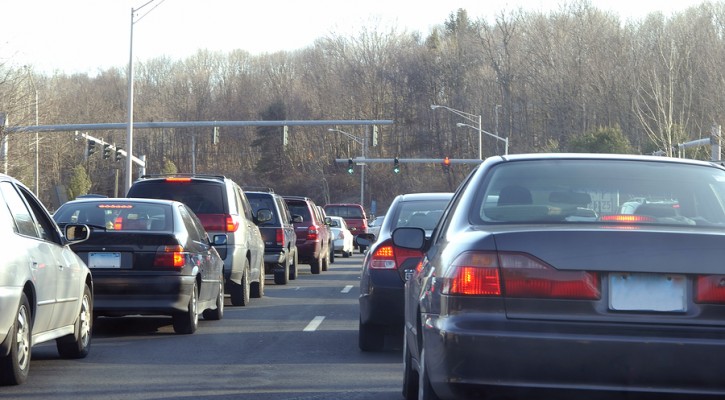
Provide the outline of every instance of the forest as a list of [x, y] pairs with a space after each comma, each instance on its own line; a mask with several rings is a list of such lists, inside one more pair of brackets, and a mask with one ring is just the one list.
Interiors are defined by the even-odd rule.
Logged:
[[[475, 16], [462, 9], [441, 18], [441, 25], [425, 33], [369, 26], [354, 36], [326, 36], [297, 51], [253, 54], [240, 49], [223, 54], [202, 49], [183, 61], [161, 57], [134, 63], [134, 122], [177, 121], [392, 120], [394, 124], [377, 126], [377, 145], [367, 147], [367, 158], [428, 158], [476, 159], [505, 154], [503, 141], [485, 133], [480, 150], [478, 124], [436, 104], [481, 118], [481, 129], [508, 140], [508, 153], [595, 152], [650, 154], [658, 150], [673, 157], [676, 144], [708, 137], [722, 123], [725, 100], [725, 2], [705, 2], [669, 16], [655, 12], [637, 21], [624, 20], [583, 0], [565, 4], [555, 11], [502, 10], [490, 15]], [[362, 145], [348, 136], [371, 139], [371, 126], [335, 126], [347, 136], [324, 126], [289, 126], [287, 145], [283, 144], [283, 127], [220, 127], [217, 144], [211, 128], [135, 129], [133, 154], [146, 156], [147, 173], [192, 172], [192, 159], [197, 173], [224, 174], [244, 186], [266, 186], [281, 194], [311, 196], [320, 206], [329, 202], [360, 202], [360, 165], [349, 175], [346, 164], [334, 161], [362, 156]], [[127, 121], [127, 65], [100, 71], [96, 74], [40, 74], [31, 67], [17, 68], [8, 59], [0, 68], [0, 112], [7, 114], [8, 126], [120, 123]], [[31, 132], [1, 133], [8, 146], [5, 172], [34, 188], [37, 142], [39, 197], [51, 209], [58, 206], [58, 189], [71, 198], [84, 193], [115, 195], [126, 163], [103, 158], [100, 150], [86, 158], [87, 143], [72, 132], [43, 132], [37, 135]], [[364, 203], [368, 210], [374, 200], [380, 213], [400, 192], [453, 191], [471, 170], [474, 164], [453, 164], [448, 172], [436, 163], [401, 163], [399, 173], [393, 173], [393, 164], [371, 163], [365, 167]], [[87, 132], [124, 149], [125, 129]], [[711, 159], [709, 146], [687, 150], [687, 158]]]

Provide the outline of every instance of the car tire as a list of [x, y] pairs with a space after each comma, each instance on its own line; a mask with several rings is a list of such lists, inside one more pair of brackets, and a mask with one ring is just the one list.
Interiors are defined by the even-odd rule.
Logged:
[[193, 334], [196, 330], [198, 326], [198, 300], [197, 285], [195, 281], [190, 294], [190, 299], [187, 307], [187, 311], [185, 312], [174, 314], [172, 318], [173, 326], [174, 331], [178, 334]]
[[320, 274], [322, 261], [320, 258], [318, 258], [310, 262], [311, 270], [311, 274]]
[[418, 390], [418, 400], [441, 400], [434, 391], [431, 384], [427, 371], [425, 359], [425, 350], [421, 349], [420, 368]]
[[342, 252], [342, 257], [344, 258], [348, 258], [350, 257], [352, 253], [350, 252], [348, 252], [344, 250]]
[[298, 254], [294, 253], [291, 258], [289, 272], [289, 280], [294, 280], [297, 278], [298, 268], [297, 255]]
[[381, 351], [384, 347], [385, 331], [383, 326], [373, 324], [363, 323], [360, 319], [359, 324], [359, 346], [360, 350], [368, 352], [377, 351]]
[[93, 319], [93, 301], [91, 289], [88, 285], [84, 285], [84, 291], [81, 300], [80, 310], [75, 323], [74, 332], [75, 333], [56, 339], [56, 346], [59, 354], [62, 358], [71, 359], [77, 359], [86, 357], [90, 350], [92, 333]]
[[335, 254], [334, 247], [331, 243], [330, 248], [329, 261], [330, 263], [334, 263], [335, 261]]
[[265, 275], [264, 265], [262, 265], [260, 269], [260, 276], [258, 282], [252, 282], [250, 286], [250, 292], [251, 290], [250, 296], [253, 298], [260, 298], [264, 297]]
[[284, 268], [281, 270], [276, 270], [274, 273], [274, 278], [275, 284], [280, 285], [285, 285], [288, 283], [289, 277], [290, 271], [289, 273], [290, 268], [288, 262], [285, 262]]
[[248, 306], [250, 299], [249, 267], [249, 263], [246, 258], [244, 264], [243, 272], [240, 284], [232, 282], [231, 287], [231, 292], [230, 294], [232, 306]]
[[412, 366], [412, 355], [407, 345], [407, 336], [404, 340], [404, 355], [403, 359], [404, 363], [404, 372], [402, 393], [405, 400], [418, 400], [418, 391], [419, 377], [417, 371], [414, 370]]
[[326, 253], [324, 257], [322, 259], [321, 270], [323, 271], [327, 271], [329, 268], [330, 260], [329, 253]]
[[208, 309], [203, 311], [203, 316], [205, 320], [221, 320], [223, 317], [225, 296], [224, 291], [223, 276], [221, 282], [220, 280], [219, 291], [216, 301], [216, 309]]
[[364, 253], [367, 247], [365, 246], [359, 246], [359, 253], [362, 254]]
[[0, 358], [0, 384], [5, 385], [18, 385], [26, 382], [29, 371], [31, 354], [32, 318], [30, 304], [25, 294], [23, 292], [15, 317], [15, 321], [9, 333], [10, 339], [10, 350], [8, 354]]

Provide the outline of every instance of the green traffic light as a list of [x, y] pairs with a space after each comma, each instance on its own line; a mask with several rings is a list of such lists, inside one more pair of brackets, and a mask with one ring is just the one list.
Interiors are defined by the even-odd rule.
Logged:
[[393, 172], [396, 174], [398, 174], [400, 171], [399, 161], [396, 157], [394, 160], [394, 165]]

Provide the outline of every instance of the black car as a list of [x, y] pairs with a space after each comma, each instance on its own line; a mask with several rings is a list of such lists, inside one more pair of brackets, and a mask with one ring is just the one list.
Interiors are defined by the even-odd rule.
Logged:
[[311, 274], [318, 274], [322, 271], [326, 271], [330, 263], [330, 249], [332, 245], [330, 235], [330, 231], [324, 218], [314, 201], [308, 197], [298, 196], [283, 196], [292, 215], [303, 217], [300, 219], [296, 219], [294, 223], [297, 240], [298, 260], [301, 263], [305, 263], [311, 265]]
[[[393, 231], [400, 226], [423, 228], [428, 236], [432, 232], [453, 194], [449, 193], [411, 193], [397, 196], [391, 204], [375, 242], [370, 245], [363, 261], [360, 282], [359, 311], [359, 348], [364, 351], [381, 350], [384, 346], [386, 335], [391, 332], [397, 335], [402, 334], [403, 320], [404, 284], [415, 270], [422, 256], [422, 252], [396, 247], [393, 243], [391, 237]], [[358, 241], [366, 238], [371, 239], [371, 234], [359, 234]]]
[[[110, 199], [76, 200], [64, 203], [53, 216], [59, 225], [82, 223], [90, 227], [92, 231], [89, 239], [84, 242], [71, 245], [72, 249], [91, 269], [95, 283], [95, 295], [94, 312], [96, 316], [152, 315], [172, 315], [174, 332], [185, 334], [195, 333], [198, 325], [198, 314], [202, 313], [205, 319], [218, 320], [223, 317], [224, 295], [223, 263], [200, 221], [186, 205], [176, 201], [144, 199]], [[223, 240], [225, 235], [216, 235], [213, 240]]]
[[265, 274], [273, 274], [275, 284], [287, 284], [289, 280], [294, 280], [297, 276], [297, 251], [295, 230], [293, 221], [301, 222], [303, 217], [297, 216], [293, 218], [283, 198], [270, 189], [245, 189], [245, 193], [257, 219], [264, 214], [270, 214], [262, 218], [266, 221], [259, 223], [259, 227], [265, 246]]
[[[509, 398], [611, 398], [688, 398], [703, 393], [721, 399], [725, 394], [725, 357], [725, 294], [725, 167], [720, 164], [663, 157], [592, 154], [529, 154], [487, 158], [460, 186], [430, 239], [422, 229], [402, 227], [393, 232], [394, 245], [425, 253], [423, 261], [406, 285], [405, 300], [404, 396], [408, 399]], [[623, 214], [621, 205], [634, 199], [648, 206]]]
[[132, 185], [126, 196], [130, 198], [146, 198], [176, 200], [185, 203], [199, 218], [209, 235], [224, 235], [226, 239], [213, 244], [224, 262], [224, 272], [226, 283], [226, 290], [230, 295], [232, 306], [246, 306], [250, 302], [250, 297], [259, 298], [263, 296], [265, 279], [264, 268], [264, 245], [261, 235], [253, 217], [251, 207], [241, 187], [232, 180], [224, 176], [197, 174], [174, 174], [170, 175], [144, 175]]

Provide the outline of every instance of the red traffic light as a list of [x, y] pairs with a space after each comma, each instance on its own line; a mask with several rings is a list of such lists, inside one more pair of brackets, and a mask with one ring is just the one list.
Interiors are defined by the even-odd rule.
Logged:
[[450, 171], [451, 159], [450, 161], [449, 157], [445, 157], [442, 164], [444, 172], [448, 173]]

